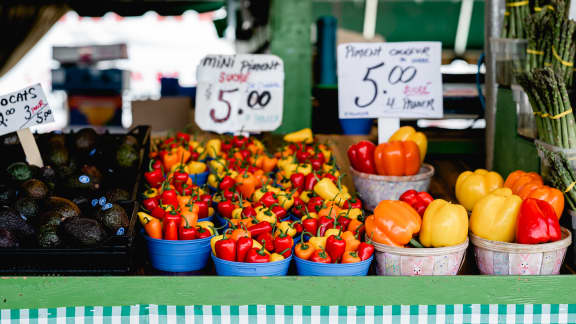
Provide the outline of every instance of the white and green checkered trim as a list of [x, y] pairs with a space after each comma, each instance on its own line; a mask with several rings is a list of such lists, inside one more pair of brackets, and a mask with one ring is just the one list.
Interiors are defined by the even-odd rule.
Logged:
[[90, 307], [63, 307], [57, 308], [0, 310], [0, 324], [17, 323], [47, 323], [83, 323], [87, 324], [112, 323], [146, 323], [237, 324], [257, 324], [272, 323], [276, 324], [317, 323], [325, 324], [372, 323], [576, 323], [576, 304], [528, 304], [524, 305], [472, 304], [458, 304], [456, 305], [406, 305], [384, 306], [293, 306], [271, 305], [216, 306], [187, 306], [141, 305], [104, 307], [100, 306]]

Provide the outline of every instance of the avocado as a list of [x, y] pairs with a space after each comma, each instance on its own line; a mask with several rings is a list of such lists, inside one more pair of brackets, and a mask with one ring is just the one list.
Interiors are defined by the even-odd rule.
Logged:
[[58, 227], [50, 226], [43, 226], [40, 230], [37, 236], [37, 241], [39, 246], [43, 248], [51, 248], [60, 246], [62, 244], [62, 240], [58, 232]]
[[4, 229], [8, 230], [12, 232], [20, 238], [28, 238], [34, 234], [34, 230], [32, 226], [25, 220], [24, 220], [16, 210], [12, 208], [4, 206], [5, 207], [0, 207], [0, 229]]
[[63, 166], [68, 165], [70, 161], [70, 157], [69, 150], [64, 145], [57, 144], [53, 145], [50, 145], [47, 154], [45, 154], [47, 164], [54, 166]]
[[0, 206], [4, 206], [11, 205], [12, 203], [16, 198], [16, 190], [13, 188], [4, 184], [0, 184]]
[[101, 222], [104, 226], [114, 233], [120, 235], [124, 233], [129, 224], [129, 220], [125, 210], [120, 205], [116, 204], [111, 204], [111, 207], [102, 209], [97, 212], [97, 220]]
[[137, 149], [138, 149], [139, 143], [138, 139], [135, 136], [131, 135], [128, 135], [124, 136], [121, 142], [121, 145], [128, 145], [132, 146]]
[[65, 146], [66, 144], [66, 137], [64, 134], [60, 133], [50, 133], [48, 136], [47, 143], [50, 145], [54, 145]]
[[14, 204], [14, 209], [22, 216], [26, 218], [27, 220], [31, 221], [37, 217], [40, 211], [40, 204], [39, 200], [29, 197], [22, 197], [17, 200]]
[[62, 220], [69, 218], [76, 217], [80, 217], [80, 210], [78, 206], [70, 200], [60, 197], [52, 196], [45, 200], [44, 206], [45, 210], [55, 212], [60, 215]]
[[36, 199], [43, 199], [47, 197], [49, 192], [48, 186], [43, 182], [37, 179], [30, 179], [21, 184], [21, 194], [28, 197]]
[[112, 188], [105, 191], [104, 196], [105, 197], [107, 202], [114, 203], [116, 203], [120, 201], [126, 201], [130, 200], [130, 193], [127, 191], [123, 189], [119, 188]]
[[96, 147], [99, 135], [95, 132], [93, 128], [84, 128], [77, 132], [75, 136], [74, 146], [75, 150], [79, 152], [79, 153], [88, 154]]
[[18, 183], [23, 182], [32, 178], [34, 174], [33, 170], [27, 163], [23, 162], [15, 162], [7, 167], [6, 171], [10, 180]]
[[106, 232], [100, 223], [94, 219], [77, 217], [68, 219], [62, 223], [61, 228], [66, 237], [71, 243], [86, 246], [95, 246], [102, 242], [106, 239]]
[[0, 248], [17, 248], [21, 245], [20, 244], [16, 236], [11, 231], [4, 229], [0, 229]]
[[119, 167], [124, 168], [131, 168], [135, 167], [139, 159], [139, 155], [137, 150], [133, 146], [126, 144], [121, 144], [116, 153], [116, 163]]

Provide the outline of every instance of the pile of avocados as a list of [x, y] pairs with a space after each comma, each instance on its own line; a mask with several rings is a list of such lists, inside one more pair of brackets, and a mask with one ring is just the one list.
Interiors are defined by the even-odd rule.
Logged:
[[130, 219], [124, 206], [130, 206], [131, 192], [136, 181], [140, 159], [140, 143], [133, 135], [98, 134], [93, 128], [85, 128], [75, 133], [67, 134], [55, 133], [36, 135], [45, 166], [41, 168], [27, 164], [16, 134], [10, 134], [0, 137], [0, 153], [3, 157], [0, 172], [0, 248], [66, 248], [95, 247], [100, 245], [111, 237], [124, 235], [128, 229]]

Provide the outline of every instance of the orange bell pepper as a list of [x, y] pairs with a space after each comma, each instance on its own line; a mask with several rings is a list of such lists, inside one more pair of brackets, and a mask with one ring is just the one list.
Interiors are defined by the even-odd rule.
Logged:
[[242, 196], [247, 198], [252, 196], [258, 185], [259, 181], [252, 173], [248, 172], [244, 172], [239, 174], [235, 179], [237, 184], [237, 189], [242, 195]]
[[543, 185], [528, 193], [525, 198], [521, 196], [521, 198], [525, 199], [530, 198], [534, 198], [539, 200], [543, 200], [549, 203], [553, 208], [559, 220], [561, 218], [564, 208], [564, 197], [563, 193], [559, 190], [548, 186]]
[[409, 243], [413, 236], [419, 233], [422, 222], [420, 215], [408, 204], [402, 201], [392, 200], [382, 200], [374, 210], [374, 214], [367, 217], [365, 222], [366, 230], [366, 235], [376, 242], [392, 246], [401, 247]]
[[379, 175], [394, 176], [405, 176], [417, 174], [420, 168], [420, 152], [418, 147], [414, 141], [392, 141], [391, 142], [379, 144], [375, 149], [374, 154], [374, 158], [376, 170]]
[[516, 170], [508, 175], [504, 183], [504, 187], [510, 188], [514, 194], [518, 195], [522, 197], [520, 194], [526, 186], [531, 185], [536, 185], [540, 186], [544, 184], [541, 177], [538, 173], [534, 172], [525, 172], [521, 170]]

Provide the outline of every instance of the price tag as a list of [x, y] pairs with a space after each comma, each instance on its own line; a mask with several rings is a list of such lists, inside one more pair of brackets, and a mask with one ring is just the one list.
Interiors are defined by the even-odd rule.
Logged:
[[4, 95], [0, 96], [0, 135], [2, 135], [37, 125], [54, 122], [53, 114], [40, 84], [36, 84], [26, 88]]
[[443, 114], [442, 80], [440, 68], [441, 62], [441, 42], [400, 42], [398, 43], [350, 43], [338, 45], [338, 52], [339, 117], [344, 119], [359, 118], [441, 118]]
[[198, 82], [196, 99], [195, 120], [201, 129], [220, 133], [231, 132], [253, 132], [272, 131], [278, 128], [282, 121], [284, 74], [283, 62], [279, 57], [272, 55], [209, 55], [202, 59], [197, 69], [197, 78]]

